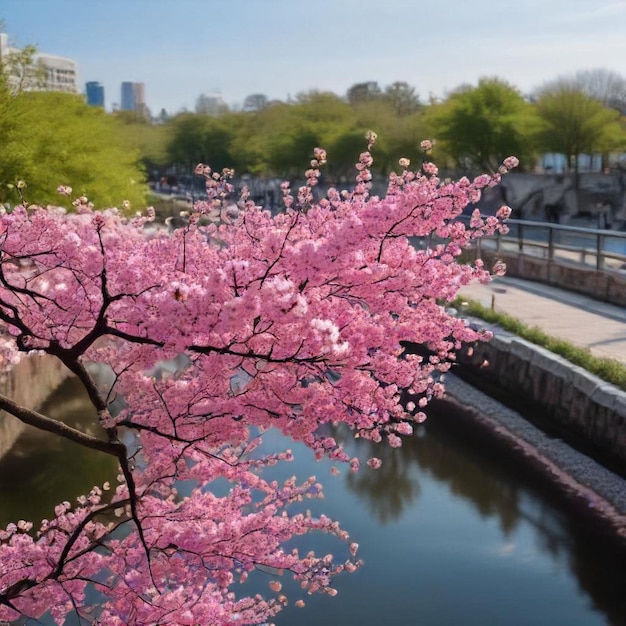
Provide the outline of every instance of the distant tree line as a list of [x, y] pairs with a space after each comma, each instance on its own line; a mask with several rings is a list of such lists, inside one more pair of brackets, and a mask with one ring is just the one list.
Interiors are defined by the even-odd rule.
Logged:
[[159, 169], [174, 164], [184, 165], [205, 162], [216, 168], [231, 167], [254, 175], [286, 177], [299, 175], [306, 168], [314, 146], [324, 146], [329, 154], [327, 174], [331, 179], [352, 176], [353, 165], [364, 145], [364, 134], [371, 129], [378, 133], [374, 170], [383, 175], [396, 168], [399, 158], [422, 159], [419, 142], [426, 137], [436, 139], [432, 156], [440, 166], [464, 172], [494, 170], [506, 155], [515, 154], [520, 158], [522, 170], [532, 170], [540, 153], [563, 153], [573, 173], [577, 170], [577, 154], [609, 154], [626, 150], [626, 80], [609, 70], [598, 69], [556, 79], [542, 86], [530, 96], [524, 96], [517, 88], [500, 78], [484, 77], [475, 85], [461, 85], [442, 100], [421, 101], [414, 88], [404, 82], [396, 82], [383, 89], [374, 81], [354, 84], [343, 97], [330, 92], [312, 91], [300, 94], [288, 102], [254, 98], [258, 106], [239, 111], [227, 110], [216, 116], [186, 112], [171, 117], [164, 123], [153, 124], [143, 121], [144, 128], [135, 130], [147, 168]]
[[261, 177], [293, 178], [303, 174], [317, 145], [326, 148], [330, 159], [323, 175], [331, 182], [353, 179], [355, 162], [366, 144], [365, 133], [373, 129], [379, 136], [374, 153], [374, 173], [385, 175], [396, 168], [401, 157], [417, 162], [424, 157], [418, 144], [425, 138], [435, 139], [431, 157], [444, 170], [467, 174], [494, 169], [511, 153], [519, 157], [522, 171], [533, 170], [539, 156], [547, 152], [564, 154], [572, 172], [577, 174], [578, 154], [602, 154], [606, 162], [609, 154], [626, 151], [626, 80], [612, 71], [599, 69], [581, 72], [546, 83], [529, 96], [499, 77], [484, 77], [475, 85], [461, 85], [442, 99], [421, 100], [412, 85], [398, 81], [383, 88], [373, 81], [353, 84], [342, 97], [332, 92], [309, 91], [287, 101], [270, 101], [260, 93], [250, 97], [247, 106], [238, 111], [221, 108], [219, 114], [184, 112], [170, 116], [163, 110], [156, 119], [146, 119], [127, 111], [108, 114], [83, 104], [78, 96], [40, 92], [12, 94], [0, 83], [0, 139], [4, 148], [0, 154], [0, 202], [12, 194], [10, 187], [18, 178], [27, 180], [30, 201], [47, 201], [57, 184], [67, 184], [101, 204], [118, 204], [124, 197], [141, 204], [147, 179], [168, 173], [189, 174], [200, 161], [216, 169], [234, 168], [238, 173]]

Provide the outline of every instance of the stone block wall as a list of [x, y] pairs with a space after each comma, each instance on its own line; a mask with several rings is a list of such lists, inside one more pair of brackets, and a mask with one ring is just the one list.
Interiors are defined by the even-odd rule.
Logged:
[[[472, 355], [465, 351], [459, 354], [457, 359], [462, 371], [466, 370], [473, 385], [497, 390], [509, 398], [512, 404], [522, 404], [537, 417], [540, 423], [563, 438], [589, 444], [601, 461], [610, 461], [626, 471], [626, 393], [549, 351], [496, 328], [492, 328], [495, 337], [489, 342], [475, 344]], [[484, 323], [476, 322], [483, 327]]]
[[[36, 409], [40, 407], [51, 393], [71, 374], [59, 360], [48, 355], [31, 355], [25, 357], [17, 364], [0, 372], [0, 392], [27, 408]], [[0, 458], [10, 449], [25, 427], [21, 421], [3, 411], [0, 411]]]

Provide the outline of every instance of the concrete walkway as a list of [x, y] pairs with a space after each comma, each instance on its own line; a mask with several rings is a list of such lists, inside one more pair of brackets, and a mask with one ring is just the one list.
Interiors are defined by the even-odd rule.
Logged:
[[626, 363], [626, 309], [597, 301], [585, 296], [538, 283], [509, 277], [496, 278], [489, 285], [471, 284], [461, 289], [461, 297], [474, 300], [489, 308], [493, 307], [495, 311], [508, 314], [531, 326], [537, 326], [551, 336], [563, 339], [577, 346], [590, 349], [593, 354], [600, 357], [609, 357]]

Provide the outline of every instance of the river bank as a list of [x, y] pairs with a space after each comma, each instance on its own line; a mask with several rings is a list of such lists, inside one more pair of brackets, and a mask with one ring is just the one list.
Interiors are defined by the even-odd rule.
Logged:
[[446, 379], [446, 396], [440, 403], [445, 410], [451, 412], [460, 423], [470, 421], [474, 434], [478, 433], [489, 441], [498, 442], [536, 471], [540, 472], [577, 511], [588, 518], [598, 519], [607, 524], [621, 541], [626, 543], [626, 480], [585, 454], [568, 445], [560, 437], [549, 434], [534, 425], [522, 415], [454, 375], [447, 374]]
[[[70, 373], [59, 360], [48, 355], [31, 354], [24, 357], [16, 364], [11, 365], [0, 372], [0, 392], [24, 407], [37, 410], [63, 381], [69, 377]], [[26, 427], [24, 423], [4, 411], [0, 411], [0, 459], [8, 452]]]

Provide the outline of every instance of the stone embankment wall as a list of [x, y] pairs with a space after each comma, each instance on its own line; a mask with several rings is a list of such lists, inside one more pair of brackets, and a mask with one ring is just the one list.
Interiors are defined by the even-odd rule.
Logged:
[[[46, 355], [32, 355], [24, 358], [17, 364], [0, 372], [0, 392], [20, 404], [32, 409], [38, 409], [48, 397], [70, 374], [57, 358]], [[25, 427], [21, 421], [3, 411], [0, 411], [0, 459], [10, 449]]]
[[[480, 342], [473, 346], [473, 353], [467, 350], [458, 355], [461, 374], [464, 370], [473, 385], [494, 390], [517, 406], [524, 405], [526, 414], [532, 413], [543, 426], [566, 440], [582, 443], [588, 448], [587, 452], [601, 461], [609, 461], [619, 470], [626, 473], [626, 393], [560, 357], [544, 349], [496, 328], [492, 328], [495, 337], [489, 342]], [[476, 322], [480, 327], [484, 326], [484, 322]]]
[[491, 267], [497, 258], [505, 262], [507, 267], [507, 275], [520, 278], [553, 285], [563, 289], [583, 294], [596, 299], [620, 306], [626, 306], [626, 272], [609, 270], [603, 271], [598, 271], [591, 267], [554, 261], [549, 261], [544, 258], [530, 255], [522, 255], [510, 252], [502, 252], [498, 253], [482, 249], [481, 256], [487, 267]]

